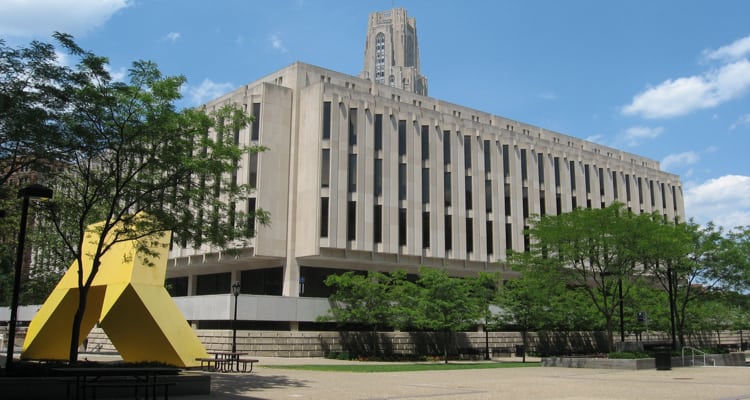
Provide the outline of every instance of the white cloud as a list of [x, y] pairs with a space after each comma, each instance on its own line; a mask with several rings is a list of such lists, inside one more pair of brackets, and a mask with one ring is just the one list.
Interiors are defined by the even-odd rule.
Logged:
[[750, 114], [746, 114], [742, 116], [737, 120], [737, 121], [730, 126], [730, 130], [734, 130], [739, 127], [741, 126], [748, 125], [750, 124]]
[[728, 228], [750, 225], [750, 176], [734, 175], [727, 175], [715, 179], [711, 179], [701, 184], [686, 188], [684, 195], [687, 218], [693, 218], [699, 223], [704, 224], [711, 221], [718, 225]]
[[634, 126], [626, 130], [624, 134], [624, 138], [629, 146], [637, 146], [644, 140], [650, 139], [654, 139], [660, 136], [663, 132], [663, 127], [655, 127], [655, 128], [640, 126]]
[[731, 44], [715, 50], [704, 50], [703, 54], [707, 59], [731, 61], [738, 60], [747, 56], [750, 55], [750, 35], [746, 36], [746, 37], [739, 39]]
[[227, 93], [231, 90], [235, 88], [234, 84], [228, 82], [222, 83], [216, 83], [209, 79], [205, 79], [201, 84], [196, 87], [188, 85], [183, 89], [190, 104], [194, 106], [199, 105], [216, 98]]
[[181, 38], [181, 34], [178, 32], [168, 32], [163, 38], [163, 40], [169, 41], [173, 43], [180, 39]]
[[673, 168], [691, 165], [696, 163], [699, 161], [700, 157], [698, 153], [691, 151], [686, 152], [667, 155], [660, 163], [662, 170], [667, 170], [671, 171]]
[[5, 0], [0, 3], [0, 35], [24, 37], [35, 36], [50, 36], [55, 30], [75, 35], [82, 34], [103, 24], [118, 11], [131, 5], [133, 0]]
[[288, 51], [279, 37], [280, 36], [273, 34], [275, 35], [271, 35], [269, 39], [272, 47], [282, 53], [286, 53]]
[[124, 82], [128, 74], [128, 72], [126, 68], [122, 67], [114, 71], [110, 65], [105, 65], [105, 68], [110, 75], [113, 81], [118, 82]]
[[744, 59], [723, 66], [717, 70], [711, 70], [701, 75], [686, 77], [665, 81], [660, 84], [634, 96], [633, 101], [622, 109], [623, 114], [630, 115], [639, 115], [646, 118], [666, 118], [684, 115], [696, 110], [711, 108], [739, 97], [750, 89], [750, 62]]

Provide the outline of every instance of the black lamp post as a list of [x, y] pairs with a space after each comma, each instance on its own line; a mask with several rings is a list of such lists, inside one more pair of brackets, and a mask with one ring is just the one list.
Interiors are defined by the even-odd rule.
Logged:
[[234, 296], [234, 313], [232, 327], [233, 331], [232, 344], [232, 348], [231, 350], [233, 353], [236, 352], [236, 333], [237, 311], [238, 297], [240, 293], [241, 286], [240, 281], [236, 281], [231, 287], [232, 288], [232, 292]]
[[18, 197], [23, 198], [20, 227], [18, 237], [13, 290], [12, 293], [11, 312], [9, 324], [7, 352], [6, 357], [6, 369], [10, 370], [12, 367], [15, 342], [15, 335], [17, 320], [17, 311], [19, 303], [19, 297], [24, 250], [26, 233], [26, 229], [30, 199], [40, 199], [51, 198], [53, 193], [51, 189], [38, 184], [33, 184], [19, 190]]

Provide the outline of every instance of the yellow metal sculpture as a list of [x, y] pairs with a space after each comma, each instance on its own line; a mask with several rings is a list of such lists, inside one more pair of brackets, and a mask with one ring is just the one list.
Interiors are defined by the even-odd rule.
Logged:
[[[103, 257], [100, 269], [94, 279], [89, 293], [78, 344], [82, 343], [96, 323], [103, 329], [125, 362], [158, 361], [182, 367], [196, 366], [196, 358], [208, 357], [205, 349], [164, 287], [170, 235], [166, 233], [158, 237], [152, 237], [159, 243], [150, 250], [157, 254], [147, 256], [138, 251], [134, 240], [116, 243]], [[71, 326], [78, 303], [77, 264], [74, 262], [32, 320], [23, 347], [21, 357], [25, 359], [67, 359], [70, 344]], [[94, 225], [89, 227], [83, 250], [84, 258], [84, 281], [91, 272], [91, 258], [86, 262], [86, 255], [93, 253], [93, 247], [98, 240], [97, 230]]]

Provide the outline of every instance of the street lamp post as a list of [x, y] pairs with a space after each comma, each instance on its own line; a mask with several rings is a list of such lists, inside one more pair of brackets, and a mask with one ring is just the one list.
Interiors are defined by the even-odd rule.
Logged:
[[232, 327], [233, 332], [232, 343], [232, 348], [231, 350], [234, 354], [236, 351], [236, 333], [237, 311], [238, 297], [240, 293], [241, 286], [240, 281], [236, 281], [231, 287], [232, 288], [232, 292], [234, 296], [234, 313]]
[[11, 306], [11, 312], [9, 324], [8, 339], [6, 358], [6, 369], [11, 370], [13, 361], [15, 341], [15, 334], [17, 322], [17, 308], [18, 310], [25, 241], [29, 204], [31, 198], [38, 199], [51, 198], [53, 193], [51, 189], [38, 184], [33, 184], [19, 190], [18, 197], [23, 198], [20, 226], [17, 243], [17, 248]]

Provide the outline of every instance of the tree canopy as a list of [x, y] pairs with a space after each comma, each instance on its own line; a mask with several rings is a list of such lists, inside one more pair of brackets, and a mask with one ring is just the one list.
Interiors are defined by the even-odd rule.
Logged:
[[[238, 182], [236, 172], [249, 153], [267, 150], [241, 139], [240, 131], [252, 123], [252, 118], [237, 107], [228, 105], [211, 112], [200, 109], [177, 110], [175, 105], [185, 78], [181, 76], [164, 76], [153, 62], [136, 60], [129, 70], [127, 82], [116, 81], [108, 72], [106, 58], [81, 49], [70, 35], [56, 33], [55, 38], [63, 49], [78, 60], [74, 68], [54, 66], [53, 46], [34, 43], [29, 49], [16, 53], [3, 48], [5, 63], [16, 65], [17, 75], [30, 75], [26, 89], [10, 85], [0, 98], [16, 101], [9, 107], [12, 111], [2, 122], [0, 133], [9, 137], [3, 144], [4, 159], [8, 159], [11, 150], [20, 149], [21, 159], [49, 166], [36, 176], [55, 191], [54, 198], [39, 205], [40, 224], [55, 233], [56, 248], [63, 259], [73, 260], [79, 271], [79, 304], [71, 329], [70, 362], [76, 361], [81, 319], [85, 310], [88, 291], [100, 267], [101, 259], [117, 242], [135, 240], [139, 251], [153, 255], [151, 238], [172, 230], [176, 242], [184, 246], [227, 248], [239, 246], [255, 234], [251, 228], [257, 220], [261, 225], [269, 222], [269, 215], [262, 210], [248, 213], [244, 204], [253, 188]], [[99, 241], [93, 254], [80, 254], [88, 226], [99, 222], [95, 229]], [[33, 115], [42, 113], [40, 137], [22, 140], [17, 131], [29, 128]], [[36, 98], [14, 100], [13, 95], [31, 90]], [[91, 264], [92, 272], [85, 281], [81, 272], [85, 262]], [[54, 149], [52, 156], [37, 153], [33, 146]], [[41, 58], [45, 69], [30, 65]], [[55, 107], [59, 98], [64, 98], [64, 107]], [[38, 81], [47, 85], [35, 90]]]

